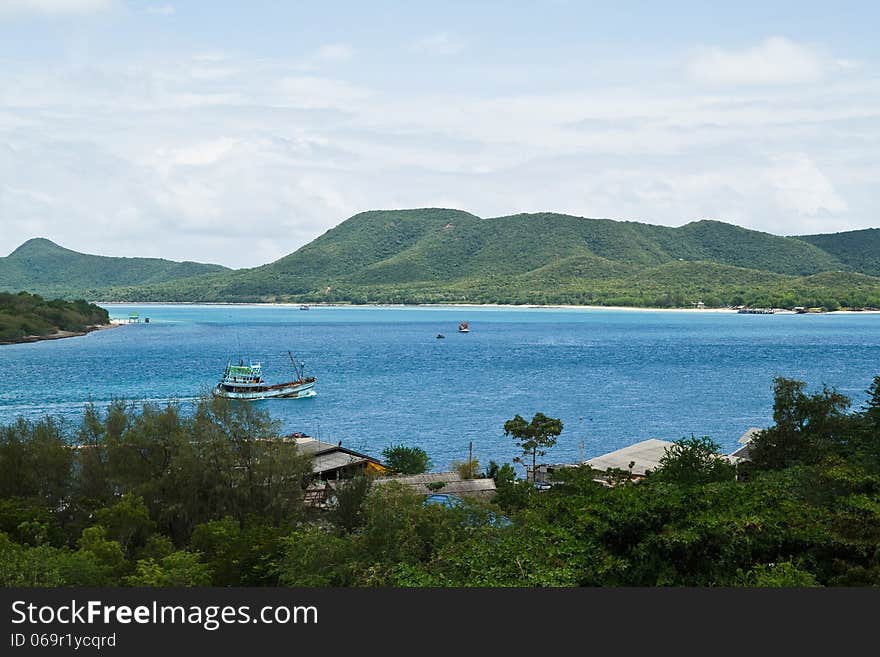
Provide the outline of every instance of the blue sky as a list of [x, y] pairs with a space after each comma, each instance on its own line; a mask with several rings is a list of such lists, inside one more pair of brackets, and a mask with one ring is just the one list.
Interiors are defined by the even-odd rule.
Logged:
[[0, 0], [0, 253], [7, 253], [29, 237], [44, 236], [76, 250], [117, 255], [144, 255], [252, 266], [280, 258], [356, 212], [368, 209], [439, 206], [461, 208], [486, 217], [542, 210], [672, 225], [709, 217], [779, 234], [825, 232], [877, 226], [880, 137], [880, 84], [875, 3], [475, 2], [205, 2], [122, 0]]

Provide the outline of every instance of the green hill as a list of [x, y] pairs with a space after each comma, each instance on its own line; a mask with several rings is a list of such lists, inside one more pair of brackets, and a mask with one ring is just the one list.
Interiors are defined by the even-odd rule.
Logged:
[[450, 208], [367, 212], [355, 215], [290, 255], [262, 267], [180, 280], [163, 285], [116, 288], [113, 293], [126, 300], [279, 301], [377, 303], [460, 302], [614, 304], [649, 306], [687, 306], [702, 300], [709, 305], [849, 305], [849, 301], [880, 302], [880, 280], [867, 276], [857, 281], [837, 275], [811, 281], [811, 275], [852, 270], [839, 253], [830, 253], [804, 239], [777, 236], [715, 221], [696, 221], [678, 228], [549, 213], [525, 214], [486, 219]]
[[112, 257], [82, 254], [62, 247], [47, 239], [38, 238], [27, 241], [6, 257], [0, 257], [0, 291], [18, 292], [23, 289], [49, 297], [80, 298], [95, 298], [101, 295], [101, 291], [111, 286], [126, 285], [145, 285], [158, 284], [207, 273], [228, 270], [220, 265], [208, 265], [191, 262], [175, 262], [161, 259]]
[[802, 236], [800, 239], [813, 245], [836, 258], [850, 269], [872, 276], [880, 276], [880, 228], [866, 229], [839, 233]]
[[[151, 277], [104, 277], [101, 298], [122, 301], [277, 301], [365, 303], [558, 303], [654, 306], [688, 306], [703, 300], [707, 305], [844, 306], [880, 306], [880, 267], [870, 248], [857, 245], [858, 237], [833, 236], [781, 237], [716, 221], [696, 221], [677, 228], [549, 213], [524, 214], [484, 219], [456, 209], [421, 209], [365, 212], [355, 215], [289, 255], [265, 266], [233, 271], [216, 268], [208, 273], [189, 262]], [[880, 232], [866, 231], [873, 240]]]
[[107, 310], [83, 301], [46, 300], [39, 296], [22, 292], [14, 294], [0, 292], [0, 344], [53, 335], [61, 332], [74, 333], [85, 332], [92, 327], [109, 324], [109, 316]]

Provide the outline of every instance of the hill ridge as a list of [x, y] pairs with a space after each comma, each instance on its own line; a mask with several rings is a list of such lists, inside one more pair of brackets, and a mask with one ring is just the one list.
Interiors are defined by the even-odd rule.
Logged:
[[[861, 251], [845, 245], [862, 237], [851, 233], [795, 237], [780, 236], [704, 217], [675, 227], [640, 222], [586, 217], [554, 212], [532, 212], [485, 218], [454, 208], [370, 210], [353, 215], [296, 250], [268, 264], [240, 270], [183, 270], [166, 273], [165, 278], [117, 279], [91, 291], [106, 300], [203, 301], [395, 302], [600, 303], [619, 305], [689, 305], [701, 300], [711, 305], [880, 305], [880, 259], [873, 261], [870, 247]], [[0, 266], [0, 290], [4, 283]]]

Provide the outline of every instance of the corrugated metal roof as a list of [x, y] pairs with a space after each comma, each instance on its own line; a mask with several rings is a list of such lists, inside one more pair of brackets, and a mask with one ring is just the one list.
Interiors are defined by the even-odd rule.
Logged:
[[[416, 475], [396, 476], [377, 478], [374, 482], [380, 485], [395, 482], [407, 487], [416, 493], [427, 495], [434, 493], [464, 495], [473, 495], [481, 497], [488, 497], [494, 494], [496, 488], [494, 480], [489, 478], [462, 479], [457, 472], [442, 472], [438, 473], [427, 473]], [[441, 483], [445, 484], [438, 490], [431, 490], [427, 485], [433, 483]]]
[[334, 451], [315, 455], [312, 459], [312, 471], [317, 474], [360, 463], [365, 463], [368, 459], [352, 455], [342, 451]]
[[376, 480], [377, 483], [385, 483], [389, 481], [395, 481], [404, 485], [413, 485], [440, 482], [448, 482], [461, 480], [460, 474], [454, 472], [446, 472], [426, 473], [415, 475], [397, 475], [381, 478]]
[[339, 447], [339, 444], [326, 443], [310, 437], [297, 437], [295, 440], [297, 446], [302, 454], [310, 455], [320, 451]]
[[349, 465], [368, 461], [375, 464], [381, 465], [380, 461], [369, 455], [360, 453], [337, 444], [324, 442], [314, 438], [305, 436], [298, 436], [294, 438], [299, 452], [312, 458], [313, 472], [320, 473]]
[[634, 463], [631, 473], [644, 476], [647, 470], [656, 470], [659, 466], [660, 460], [664, 455], [667, 448], [673, 446], [672, 442], [656, 439], [649, 439], [585, 461], [588, 465], [597, 470], [604, 471], [614, 468], [625, 470], [630, 470], [630, 463]]

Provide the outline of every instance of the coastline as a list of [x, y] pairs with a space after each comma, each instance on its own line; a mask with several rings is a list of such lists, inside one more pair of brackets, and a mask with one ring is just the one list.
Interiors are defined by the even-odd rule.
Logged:
[[89, 325], [82, 331], [57, 331], [56, 333], [44, 335], [31, 335], [8, 341], [0, 341], [0, 345], [7, 345], [22, 344], [84, 336], [91, 332], [113, 328], [123, 325], [122, 322], [111, 320], [109, 324], [103, 325]]
[[[474, 308], [521, 309], [529, 310], [536, 309], [561, 310], [661, 312], [693, 313], [702, 314], [716, 313], [739, 314], [736, 308], [668, 308], [625, 306], [590, 305], [538, 304], [453, 303], [395, 304], [369, 303], [365, 304], [315, 302], [310, 303], [290, 302], [234, 302], [140, 301], [94, 301], [95, 305], [106, 306], [231, 306], [254, 307], [300, 307], [305, 306], [317, 308]], [[880, 314], [880, 310], [860, 310], [846, 309], [807, 314], [815, 315], [840, 314]], [[794, 310], [782, 309], [774, 309], [774, 314], [796, 314]]]

